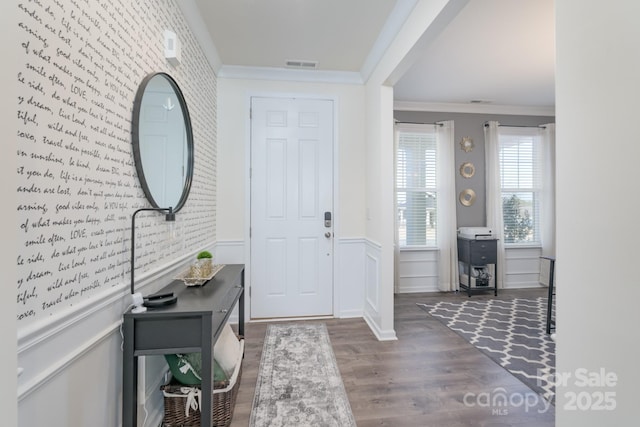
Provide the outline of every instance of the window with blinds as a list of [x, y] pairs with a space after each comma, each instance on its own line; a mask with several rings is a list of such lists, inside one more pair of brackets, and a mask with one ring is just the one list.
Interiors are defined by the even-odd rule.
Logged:
[[399, 130], [396, 157], [396, 198], [398, 233], [400, 247], [435, 247], [437, 243], [436, 225], [437, 221], [437, 148], [435, 130], [434, 126], [427, 126], [424, 131], [409, 131]]
[[499, 128], [499, 153], [500, 175], [504, 228], [504, 244], [539, 244], [541, 240], [540, 207], [542, 188], [542, 153], [538, 128], [507, 128]]

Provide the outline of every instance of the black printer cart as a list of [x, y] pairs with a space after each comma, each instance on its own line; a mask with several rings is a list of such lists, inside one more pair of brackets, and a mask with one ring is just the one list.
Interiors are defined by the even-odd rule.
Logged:
[[[461, 289], [466, 291], [469, 297], [474, 293], [492, 291], [496, 297], [498, 284], [497, 275], [498, 268], [497, 253], [497, 243], [498, 239], [493, 238], [489, 239], [477, 239], [458, 236], [457, 242], [458, 248], [459, 274], [459, 279], [461, 279], [463, 274], [468, 278], [466, 284], [459, 280], [459, 285]], [[481, 277], [472, 277], [473, 268], [486, 271], [489, 265], [493, 265], [493, 274], [488, 280]], [[491, 285], [491, 277], [493, 280], [493, 285]]]

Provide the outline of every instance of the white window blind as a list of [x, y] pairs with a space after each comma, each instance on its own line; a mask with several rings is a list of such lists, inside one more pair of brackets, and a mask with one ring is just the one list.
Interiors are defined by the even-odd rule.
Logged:
[[419, 130], [398, 130], [398, 139], [396, 157], [396, 199], [399, 242], [400, 247], [435, 247], [437, 243], [437, 166], [437, 148], [435, 130], [434, 125], [421, 125]]
[[498, 132], [499, 138], [499, 153], [500, 175], [504, 228], [504, 244], [539, 244], [541, 240], [540, 206], [542, 194], [542, 152], [539, 128], [519, 128], [501, 127]]

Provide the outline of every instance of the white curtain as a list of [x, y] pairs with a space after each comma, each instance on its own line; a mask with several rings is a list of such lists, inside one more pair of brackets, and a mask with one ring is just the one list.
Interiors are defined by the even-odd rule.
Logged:
[[486, 179], [486, 207], [487, 225], [498, 239], [497, 246], [497, 255], [498, 267], [494, 277], [497, 281], [498, 288], [504, 288], [504, 274], [505, 258], [503, 213], [501, 191], [499, 153], [498, 128], [499, 124], [497, 121], [489, 121], [485, 126], [484, 130], [485, 136], [485, 157]]
[[541, 135], [543, 162], [543, 169], [542, 173], [543, 181], [543, 188], [541, 206], [541, 222], [543, 226], [541, 231], [542, 249], [542, 256], [555, 256], [555, 155], [555, 123], [545, 124], [541, 131]]
[[397, 197], [397, 184], [395, 181], [397, 178], [397, 152], [399, 140], [399, 135], [398, 126], [394, 125], [394, 137], [393, 160], [394, 164], [393, 168], [394, 184], [394, 229], [395, 227], [394, 234], [394, 293], [398, 293], [400, 284], [400, 248], [399, 237]]
[[455, 181], [456, 172], [455, 157], [454, 122], [450, 121], [439, 122], [436, 128], [436, 138], [438, 158], [438, 181], [437, 230], [439, 253], [439, 289], [443, 291], [453, 291], [459, 288], [458, 272], [457, 241], [457, 230], [456, 209], [457, 203]]

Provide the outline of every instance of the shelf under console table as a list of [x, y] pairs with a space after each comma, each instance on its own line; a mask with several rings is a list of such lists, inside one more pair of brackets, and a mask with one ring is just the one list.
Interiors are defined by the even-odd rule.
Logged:
[[175, 280], [159, 291], [159, 293], [172, 292], [177, 296], [177, 302], [173, 305], [150, 309], [143, 313], [126, 312], [123, 317], [123, 392], [122, 427], [133, 427], [137, 425], [137, 400], [138, 356], [202, 352], [202, 365], [201, 426], [210, 427], [212, 422], [213, 358], [213, 348], [236, 303], [239, 312], [238, 335], [244, 336], [244, 264], [227, 265], [204, 285], [187, 287], [182, 281]]
[[[457, 242], [458, 248], [458, 260], [463, 266], [463, 270], [458, 272], [460, 280], [465, 274], [467, 279], [466, 284], [459, 280], [459, 285], [462, 290], [466, 290], [469, 297], [474, 293], [493, 290], [496, 297], [497, 295], [498, 286], [497, 275], [498, 268], [497, 255], [497, 239], [475, 239], [458, 236]], [[492, 278], [485, 284], [480, 282], [477, 277], [472, 277], [472, 268], [485, 268], [489, 265], [493, 265], [493, 271]], [[475, 285], [471, 282], [475, 281]]]

